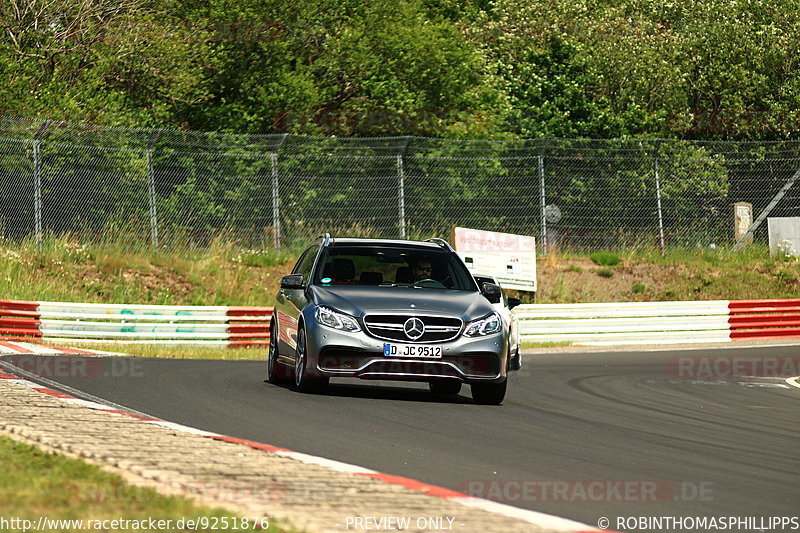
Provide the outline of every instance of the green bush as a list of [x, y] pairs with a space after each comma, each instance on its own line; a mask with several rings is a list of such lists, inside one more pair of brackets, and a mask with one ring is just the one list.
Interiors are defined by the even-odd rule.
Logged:
[[618, 265], [621, 261], [620, 257], [616, 254], [611, 252], [597, 252], [590, 255], [591, 260], [598, 265], [603, 266], [614, 266]]

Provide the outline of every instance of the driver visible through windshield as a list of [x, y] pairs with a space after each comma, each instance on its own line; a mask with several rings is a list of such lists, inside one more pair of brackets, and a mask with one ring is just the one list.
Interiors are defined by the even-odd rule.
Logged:
[[469, 272], [451, 253], [434, 249], [423, 250], [400, 247], [387, 247], [334, 245], [325, 249], [320, 260], [322, 267], [317, 269], [317, 274], [313, 282], [324, 286], [337, 285], [366, 285], [388, 287], [398, 286], [469, 291], [478, 291], [477, 286]]

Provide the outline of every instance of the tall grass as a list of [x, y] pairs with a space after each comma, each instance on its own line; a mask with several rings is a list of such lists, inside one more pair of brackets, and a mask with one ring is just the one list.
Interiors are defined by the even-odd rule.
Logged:
[[[593, 253], [588, 256], [580, 253], [558, 254], [558, 259], [549, 255], [539, 261], [539, 282], [541, 291], [536, 300], [543, 303], [558, 303], [576, 301], [621, 301], [632, 300], [643, 301], [790, 298], [800, 298], [800, 258], [783, 255], [771, 256], [767, 246], [756, 243], [736, 253], [726, 249], [705, 247], [683, 248], [669, 248], [664, 254], [656, 247], [621, 250], [610, 253]], [[604, 274], [597, 269], [597, 277], [587, 278], [580, 265], [609, 263], [606, 257], [613, 258], [618, 255], [621, 263]], [[598, 276], [614, 273], [604, 280]]]
[[[45, 237], [40, 252], [32, 238], [20, 242], [0, 241], [0, 298], [29, 300], [192, 305], [271, 305], [281, 276], [288, 273], [302, 250], [311, 240], [297, 243], [290, 249], [245, 250], [221, 233], [204, 247], [192, 245], [178, 251], [132, 250], [124, 239], [109, 239], [101, 244], [81, 244], [75, 234]], [[617, 251], [605, 254], [552, 253], [539, 257], [539, 287], [549, 286], [536, 297], [539, 302], [605, 301], [622, 300], [633, 294], [639, 299], [668, 300], [779, 298], [800, 297], [800, 263], [797, 258], [782, 255], [771, 257], [766, 246], [755, 244], [735, 253], [726, 250], [705, 248], [668, 249], [665, 254], [653, 247]], [[614, 266], [612, 278], [601, 278], [590, 265], [614, 262], [618, 259], [621, 264]], [[630, 291], [634, 283], [645, 285], [646, 291]], [[615, 286], [624, 287], [624, 294], [612, 292]], [[524, 293], [525, 301], [530, 301], [530, 295]]]
[[270, 305], [278, 284], [277, 279], [291, 269], [296, 257], [291, 250], [266, 253], [259, 250], [242, 250], [220, 238], [214, 239], [207, 248], [189, 248], [177, 253], [156, 252], [151, 250], [132, 250], [122, 242], [109, 242], [93, 245], [79, 244], [75, 235], [44, 238], [40, 252], [32, 238], [18, 243], [0, 242], [0, 297], [29, 300], [198, 305]]

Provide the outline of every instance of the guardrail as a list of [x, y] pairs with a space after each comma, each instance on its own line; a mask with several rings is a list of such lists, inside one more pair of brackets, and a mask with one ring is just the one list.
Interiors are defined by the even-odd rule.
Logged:
[[732, 301], [730, 305], [731, 316], [729, 320], [731, 331], [731, 338], [735, 340], [769, 338], [800, 338], [800, 299], [793, 299], [773, 300], [752, 300]]
[[[514, 311], [523, 341], [549, 343], [563, 342], [582, 345], [656, 344], [718, 342], [778, 338], [800, 338], [800, 299], [776, 300], [595, 303], [567, 304], [531, 304], [518, 306]], [[57, 343], [82, 342], [107, 342], [216, 345], [221, 346], [256, 346], [268, 344], [272, 307], [176, 306], [37, 302], [0, 299], [0, 337], [22, 339], [36, 338], [42, 341]]]
[[77, 341], [102, 343], [200, 344], [236, 347], [266, 345], [269, 341], [269, 324], [272, 314], [271, 307], [178, 306], [70, 303], [22, 301], [0, 299], [0, 335], [7, 338], [26, 339], [33, 337], [46, 342], [68, 343]]
[[766, 300], [663, 302], [590, 303], [584, 304], [531, 304], [518, 306], [514, 311], [519, 324], [522, 340], [526, 342], [556, 343], [561, 342], [589, 345], [653, 344], [719, 342], [777, 338], [800, 338], [800, 299]]

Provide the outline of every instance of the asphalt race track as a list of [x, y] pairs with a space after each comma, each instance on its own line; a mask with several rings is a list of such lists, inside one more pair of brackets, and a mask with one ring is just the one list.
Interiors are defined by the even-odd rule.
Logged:
[[89, 372], [71, 372], [79, 357], [49, 358], [51, 363], [38, 365], [14, 355], [3, 358], [64, 385], [156, 417], [202, 429], [266, 443], [416, 479], [594, 525], [601, 516], [609, 517], [613, 529], [619, 516], [793, 516], [800, 510], [800, 445], [800, 389], [786, 385], [784, 379], [742, 377], [756, 367], [773, 370], [776, 364], [798, 364], [800, 346], [650, 352], [566, 353], [526, 356], [523, 370], [513, 374], [505, 404], [499, 407], [474, 405], [465, 386], [458, 398], [435, 397], [421, 384], [333, 381], [327, 395], [305, 395], [267, 383], [264, 362], [105, 358], [88, 362]]

